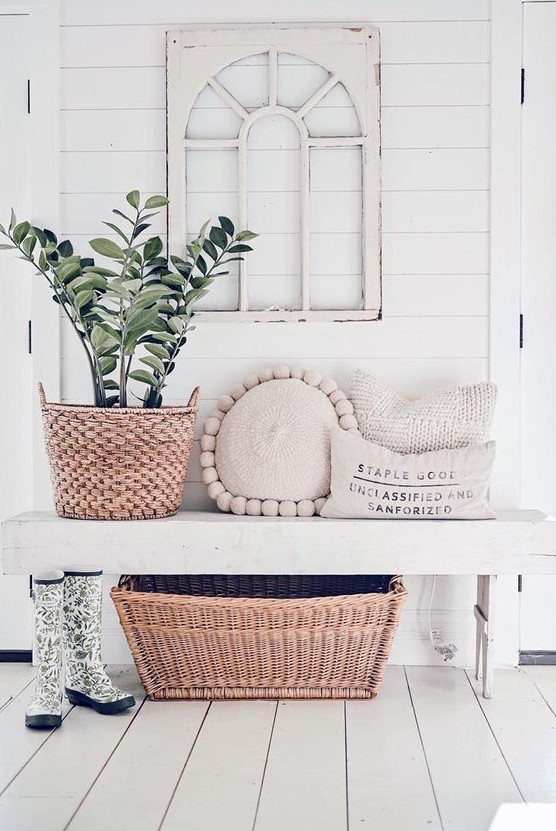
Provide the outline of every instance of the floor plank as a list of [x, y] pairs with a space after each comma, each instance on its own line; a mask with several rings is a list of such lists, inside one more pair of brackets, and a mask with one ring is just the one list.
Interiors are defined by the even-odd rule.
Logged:
[[134, 831], [152, 831], [159, 827], [181, 773], [188, 754], [194, 742], [208, 707], [207, 702], [151, 701], [147, 700], [100, 774], [69, 826], [72, 831], [122, 831], [122, 816], [126, 826]]
[[556, 802], [556, 717], [543, 698], [528, 672], [508, 669], [496, 671], [493, 699], [482, 699], [477, 682], [473, 682], [478, 701], [489, 723], [522, 793], [527, 802]]
[[214, 831], [221, 828], [230, 831], [247, 831], [252, 828], [277, 706], [274, 701], [227, 701], [213, 702], [179, 784], [162, 827], [162, 831]]
[[348, 791], [350, 828], [370, 827], [400, 831], [415, 831], [421, 829], [440, 831], [441, 825], [434, 794], [413, 710], [403, 667], [389, 666], [377, 699], [370, 701], [347, 701], [346, 706]]
[[341, 831], [347, 827], [344, 704], [340, 701], [283, 701], [279, 702], [254, 831], [280, 831], [299, 829], [305, 831]]
[[12, 797], [5, 794], [0, 800], [0, 828], [11, 831], [62, 831], [72, 810], [73, 800], [69, 798], [53, 796], [37, 799], [33, 797]]
[[521, 671], [526, 673], [531, 679], [553, 712], [556, 713], [556, 666], [528, 666], [521, 668]]
[[35, 676], [36, 672], [35, 668], [29, 664], [23, 663], [0, 663], [0, 711], [11, 701], [27, 686], [28, 686]]
[[[118, 831], [129, 827], [136, 831], [214, 831], [343, 831], [363, 827], [384, 831], [487, 831], [499, 805], [524, 799], [538, 803], [556, 800], [556, 667], [534, 667], [496, 672], [493, 700], [484, 700], [469, 673], [448, 667], [390, 667], [376, 701], [212, 702], [149, 702], [121, 716], [104, 717], [84, 708], [70, 708], [66, 701], [62, 729], [46, 733], [24, 729], [24, 713], [33, 690], [33, 668], [25, 665], [0, 665], [0, 693], [5, 703], [0, 712], [0, 830], [5, 831]], [[132, 689], [141, 703], [143, 694], [133, 667], [120, 671], [117, 683], [125, 689]]]
[[[40, 751], [32, 757], [0, 798], [0, 828], [28, 831], [39, 828], [43, 831], [60, 831], [70, 819], [76, 808], [137, 713], [137, 707], [117, 715], [101, 716], [89, 708], [73, 707], [65, 718], [62, 727], [50, 733], [40, 746]], [[110, 673], [117, 684], [133, 693], [141, 703], [144, 695], [134, 668], [126, 667], [123, 671]], [[22, 720], [18, 720], [19, 735], [11, 737], [14, 743], [32, 741], [35, 734], [37, 743], [41, 741], [42, 731], [25, 730]], [[8, 715], [14, 707], [10, 705], [5, 711]], [[40, 824], [34, 822], [37, 816], [41, 817]]]
[[[22, 692], [10, 701], [0, 712], [0, 796], [12, 781], [36, 753], [52, 737], [52, 731], [42, 731], [26, 729], [24, 722], [26, 710], [34, 691], [34, 684], [29, 684]], [[68, 702], [64, 699], [63, 714], [64, 719], [72, 709]], [[0, 821], [0, 828], [4, 827]]]
[[[406, 671], [410, 690], [444, 828], [454, 831], [487, 831], [498, 807], [503, 802], [520, 802], [521, 796], [463, 670], [439, 667], [408, 667]], [[495, 684], [495, 694], [499, 695], [497, 676]]]

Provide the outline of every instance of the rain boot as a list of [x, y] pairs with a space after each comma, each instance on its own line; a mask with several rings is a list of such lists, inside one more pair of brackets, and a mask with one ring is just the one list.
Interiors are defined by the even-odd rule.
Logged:
[[61, 681], [61, 625], [64, 573], [56, 569], [38, 574], [33, 579], [35, 647], [35, 657], [37, 665], [37, 675], [34, 693], [26, 712], [25, 723], [27, 727], [39, 729], [51, 729], [61, 725], [61, 706], [62, 702]]
[[114, 714], [134, 706], [135, 700], [133, 696], [119, 689], [113, 684], [104, 670], [101, 653], [102, 571], [72, 571], [65, 571], [63, 602], [63, 621], [62, 626], [65, 663], [65, 692], [71, 704], [90, 707], [102, 714]]

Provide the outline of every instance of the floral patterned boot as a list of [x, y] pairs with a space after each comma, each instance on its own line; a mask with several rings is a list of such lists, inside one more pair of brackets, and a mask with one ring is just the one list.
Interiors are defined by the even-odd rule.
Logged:
[[65, 661], [65, 691], [71, 704], [90, 707], [102, 714], [111, 714], [120, 712], [134, 706], [135, 700], [133, 696], [115, 687], [104, 670], [101, 655], [102, 572], [65, 571], [63, 606], [63, 641]]
[[64, 575], [62, 571], [54, 570], [37, 575], [33, 580], [35, 644], [35, 657], [37, 664], [37, 675], [34, 694], [26, 712], [25, 721], [26, 726], [31, 728], [48, 729], [60, 726], [62, 697], [60, 680], [61, 660], [61, 621]]

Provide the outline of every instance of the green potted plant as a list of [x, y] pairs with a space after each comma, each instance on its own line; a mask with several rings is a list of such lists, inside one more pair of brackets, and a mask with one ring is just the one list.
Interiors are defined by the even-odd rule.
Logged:
[[50, 404], [40, 389], [44, 426], [58, 515], [76, 518], [131, 519], [168, 516], [177, 512], [181, 499], [193, 435], [198, 393], [195, 389], [186, 407], [163, 407], [163, 392], [181, 349], [185, 347], [198, 301], [205, 296], [214, 280], [229, 273], [226, 267], [252, 249], [247, 243], [257, 235], [247, 230], [237, 232], [228, 217], [220, 217], [216, 226], [207, 222], [187, 248], [184, 257], [164, 255], [161, 237], [147, 235], [152, 220], [168, 202], [165, 196], [150, 196], [143, 204], [138, 190], [127, 193], [128, 212], [113, 209], [119, 220], [105, 223], [119, 239], [96, 238], [89, 242], [94, 252], [110, 262], [108, 267], [75, 253], [70, 240], [59, 241], [53, 232], [16, 219], [13, 209], [8, 227], [0, 226], [0, 232], [7, 240], [0, 249], [16, 251], [49, 283], [53, 299], [67, 316], [85, 352], [92, 385], [93, 406]]

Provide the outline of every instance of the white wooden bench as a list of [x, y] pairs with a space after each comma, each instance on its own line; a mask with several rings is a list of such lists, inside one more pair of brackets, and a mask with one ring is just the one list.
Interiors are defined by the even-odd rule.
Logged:
[[61, 519], [52, 513], [32, 512], [16, 516], [2, 523], [2, 569], [5, 574], [24, 575], [47, 569], [80, 565], [102, 569], [109, 574], [131, 573], [252, 574], [414, 574], [477, 575], [476, 628], [476, 676], [482, 676], [483, 696], [491, 698], [494, 659], [496, 575], [556, 575], [556, 521], [535, 510], [501, 513], [496, 520], [477, 521], [409, 520], [354, 520], [247, 517], [238, 517], [226, 514], [187, 512], [162, 520], [118, 522]]

